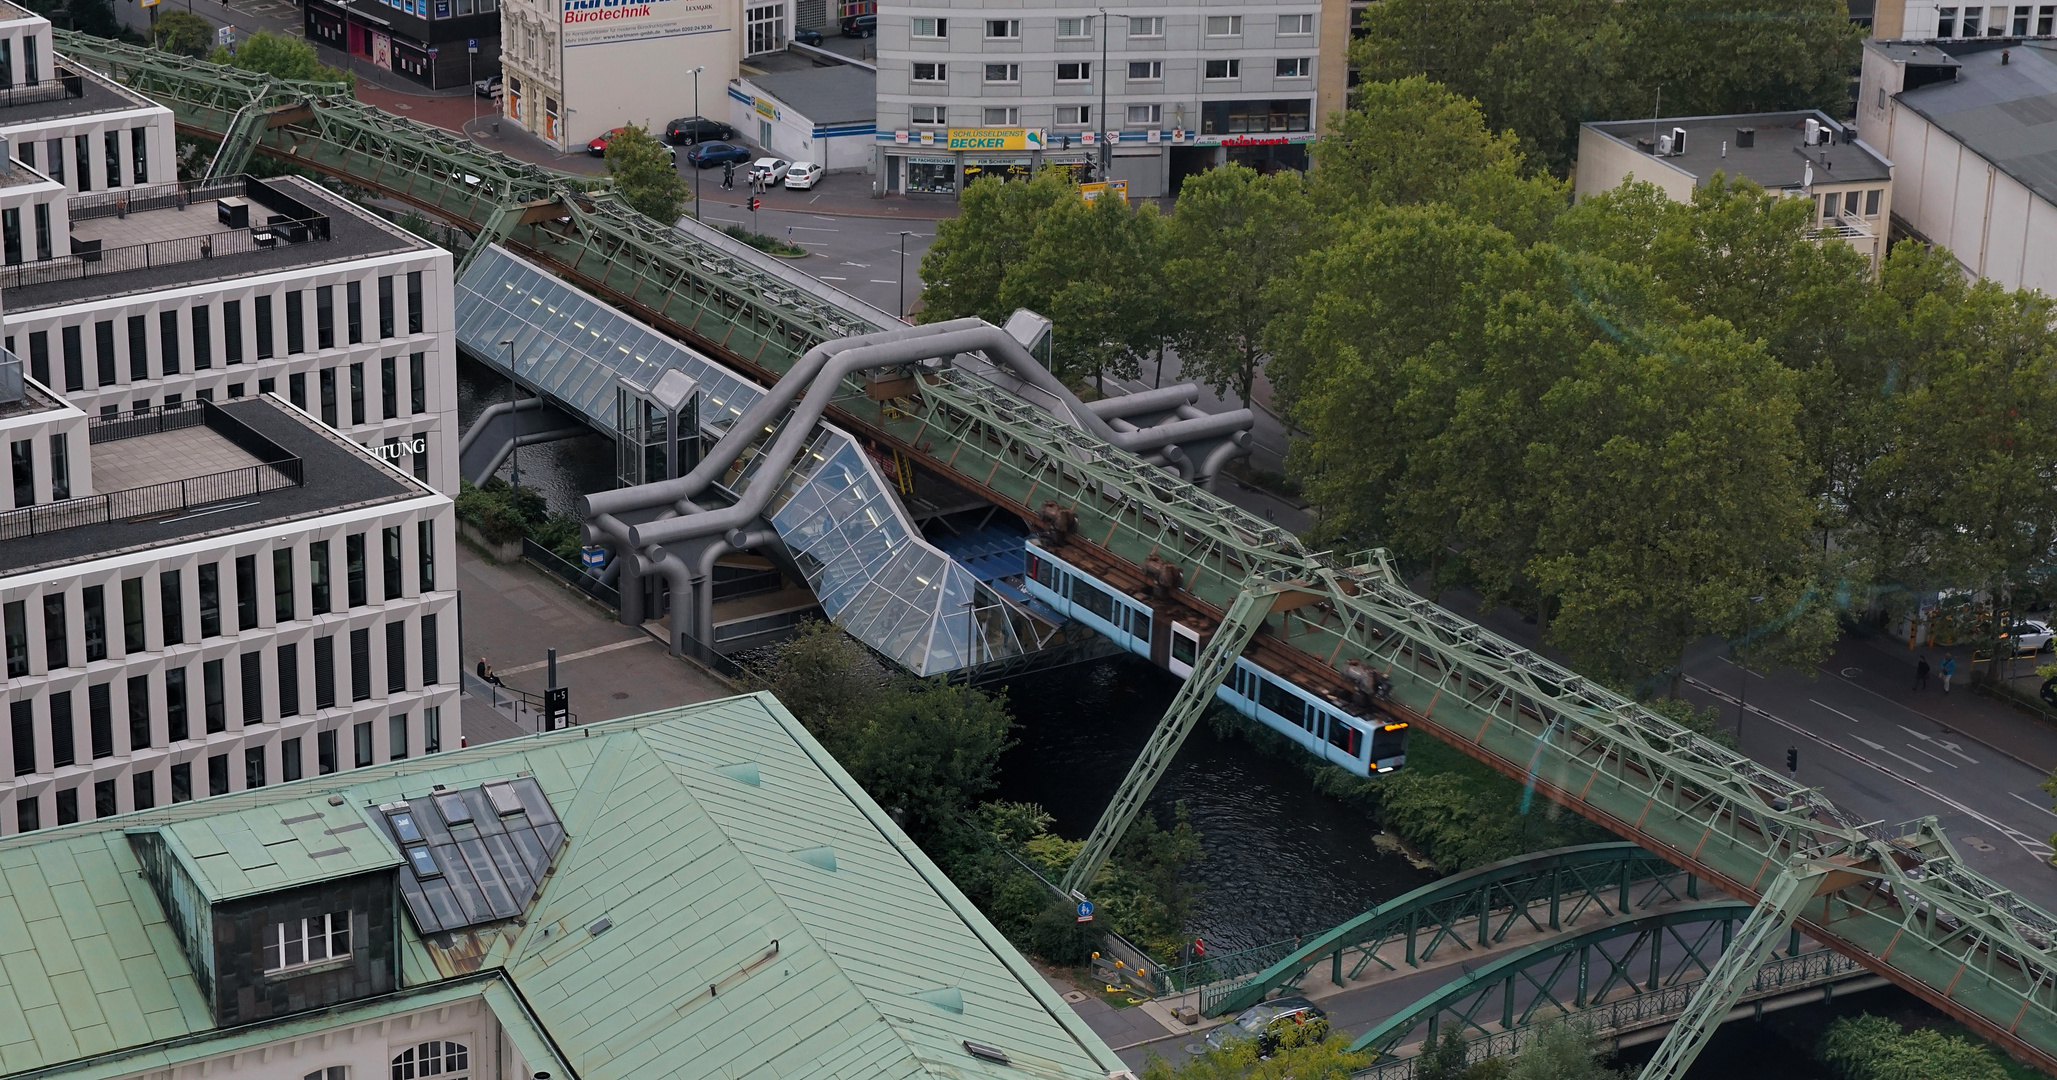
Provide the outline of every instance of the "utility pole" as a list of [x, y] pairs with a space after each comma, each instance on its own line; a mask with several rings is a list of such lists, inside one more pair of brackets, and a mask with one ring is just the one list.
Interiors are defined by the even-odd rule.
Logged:
[[1107, 10], [1102, 6], [1099, 10], [1103, 48], [1103, 54], [1098, 79], [1101, 90], [1099, 133], [1100, 153], [1099, 182], [1108, 181], [1111, 168], [1111, 149], [1109, 145], [1108, 108], [1108, 84], [1111, 76], [1107, 66], [1108, 62], [1110, 29], [1107, 24]]
[[515, 364], [513, 348], [514, 339], [510, 337], [502, 340], [498, 343], [507, 349], [510, 373], [510, 394], [509, 398], [512, 450], [511, 449], [513, 486], [517, 495], [519, 491], [519, 419], [517, 382], [515, 376]]
[[[701, 129], [696, 125], [694, 129], [695, 137], [693, 144], [693, 151], [689, 151], [688, 162], [694, 169], [694, 217], [696, 221], [701, 220], [701, 163], [693, 155], [700, 144], [698, 136]], [[705, 119], [700, 114], [700, 77], [705, 65], [692, 68], [694, 83], [694, 109], [696, 121]]]

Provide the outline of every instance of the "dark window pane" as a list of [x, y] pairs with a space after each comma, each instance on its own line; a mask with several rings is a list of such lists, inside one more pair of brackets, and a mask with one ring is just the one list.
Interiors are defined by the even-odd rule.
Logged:
[[112, 730], [111, 686], [105, 682], [88, 686], [88, 705], [92, 755], [95, 760], [111, 757], [114, 752]]
[[190, 729], [188, 716], [186, 668], [172, 668], [165, 671], [167, 730], [167, 742], [174, 743], [190, 738]]
[[241, 670], [242, 696], [242, 718], [246, 725], [261, 723], [263, 718], [261, 654], [253, 652], [241, 654], [239, 658]]
[[336, 703], [336, 687], [334, 667], [334, 637], [322, 637], [315, 640], [313, 654], [315, 690], [315, 705], [317, 709], [333, 707]]

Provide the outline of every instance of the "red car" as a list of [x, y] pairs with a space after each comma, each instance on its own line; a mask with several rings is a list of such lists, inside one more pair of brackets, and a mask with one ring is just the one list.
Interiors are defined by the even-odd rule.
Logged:
[[596, 156], [603, 156], [610, 139], [626, 128], [616, 128], [592, 139], [587, 145], [590, 152]]

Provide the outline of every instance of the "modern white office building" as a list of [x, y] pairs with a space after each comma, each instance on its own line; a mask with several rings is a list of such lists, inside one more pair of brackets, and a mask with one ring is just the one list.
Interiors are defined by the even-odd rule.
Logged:
[[[917, 6], [881, 4], [878, 13], [878, 104], [875, 137], [879, 188], [891, 192], [953, 193], [981, 175], [1017, 176], [1050, 166], [1072, 168], [1085, 177], [1126, 181], [1131, 197], [1171, 194], [1185, 176], [1233, 160], [1264, 170], [1305, 167], [1325, 102], [1323, 67], [1342, 63], [1342, 38], [1318, 0], [1285, 0], [1269, 4], [1164, 2], [1127, 6], [1117, 15], [1093, 7], [1028, 9], [994, 0], [932, 0]], [[1109, 152], [1105, 176], [1098, 170], [1103, 142]]]
[[69, 197], [48, 178], [16, 162], [0, 183], [0, 320], [8, 349], [25, 361], [32, 377], [93, 417], [130, 413], [202, 399], [225, 402], [275, 391], [444, 492], [457, 491], [454, 341], [451, 320], [452, 261], [449, 253], [303, 179], [234, 180], [206, 187], [176, 184]]
[[55, 53], [49, 20], [7, 1], [0, 0], [0, 137], [7, 141], [7, 154], [73, 193], [121, 191], [177, 180], [175, 132], [172, 111]]
[[90, 416], [22, 373], [19, 359], [0, 360], [0, 438], [7, 446], [14, 509], [0, 513], [0, 626], [6, 666], [0, 696], [8, 730], [0, 745], [0, 834], [12, 834], [412, 757], [460, 745], [453, 501], [275, 396], [217, 403], [200, 398], [107, 417]]

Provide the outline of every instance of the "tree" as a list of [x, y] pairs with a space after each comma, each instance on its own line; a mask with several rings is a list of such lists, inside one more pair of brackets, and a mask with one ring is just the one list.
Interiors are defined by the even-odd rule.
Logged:
[[1926, 1029], [1905, 1032], [1896, 1021], [1868, 1014], [1834, 1020], [1824, 1031], [1815, 1055], [1828, 1064], [1839, 1080], [1934, 1080], [1946, 1077], [1952, 1080], [2005, 1080], [2009, 1072], [1988, 1048], [1971, 1040]]
[[322, 65], [313, 46], [300, 39], [267, 31], [258, 31], [240, 42], [233, 51], [225, 46], [217, 46], [207, 57], [210, 62], [270, 75], [280, 79], [354, 84], [354, 74]]
[[1524, 243], [1539, 238], [1566, 203], [1565, 186], [1546, 177], [1525, 175], [1526, 163], [1512, 134], [1490, 132], [1476, 102], [1416, 75], [1394, 81], [1362, 83], [1352, 91], [1350, 107], [1334, 119], [1332, 132], [1313, 147], [1318, 167], [1309, 178], [1316, 209], [1332, 215], [1351, 215], [1372, 207], [1445, 203], [1480, 221], [1502, 227]]
[[1370, 1064], [1373, 1055], [1367, 1052], [1350, 1052], [1348, 1038], [1331, 1032], [1325, 1023], [1298, 1026], [1284, 1031], [1270, 1055], [1261, 1057], [1258, 1039], [1241, 1039], [1224, 1048], [1212, 1048], [1177, 1067], [1152, 1053], [1145, 1066], [1144, 1080], [1347, 1080]]
[[167, 10], [158, 16], [152, 28], [152, 35], [157, 47], [162, 50], [196, 58], [205, 58], [215, 46], [215, 27], [209, 21], [190, 12], [178, 10]]
[[1000, 292], [1009, 269], [1022, 259], [1047, 211], [1059, 203], [1077, 199], [1076, 186], [1060, 170], [1046, 170], [1026, 182], [984, 178], [969, 184], [961, 195], [958, 216], [937, 223], [936, 236], [921, 261], [921, 277], [924, 283], [919, 319], [924, 323], [976, 317], [1000, 326], [1012, 311], [1004, 306]]
[[1545, 1024], [1515, 1056], [1506, 1076], [1510, 1080], [1620, 1080], [1621, 1074], [1603, 1064], [1606, 1053], [1585, 1027], [1569, 1020]]
[[803, 623], [793, 636], [771, 648], [770, 663], [754, 670], [749, 689], [771, 692], [818, 739], [834, 753], [860, 730], [869, 704], [885, 693], [893, 677], [860, 645], [834, 625], [821, 620]]
[[1453, 1024], [1443, 1028], [1439, 1036], [1433, 1036], [1424, 1042], [1413, 1071], [1413, 1080], [1465, 1080], [1469, 1069], [1467, 1042], [1461, 1025]]
[[609, 137], [604, 156], [609, 173], [622, 197], [637, 211], [667, 227], [679, 222], [689, 191], [667, 149], [642, 126], [631, 124], [614, 131]]
[[859, 727], [839, 746], [830, 748], [862, 786], [920, 842], [954, 823], [979, 796], [992, 788], [1000, 755], [1007, 749], [1013, 720], [1002, 697], [961, 685], [903, 679], [865, 705]]
[[1134, 206], [1118, 196], [1087, 201], [1074, 193], [1044, 210], [1020, 256], [1005, 269], [999, 295], [999, 309], [1030, 308], [1053, 320], [1053, 374], [1070, 384], [1086, 378], [1134, 377], [1143, 357], [1155, 351], [1167, 334], [1166, 310], [1157, 282], [1164, 246], [1164, 223], [1153, 201]]
[[1267, 176], [1234, 164], [1189, 177], [1180, 191], [1176, 211], [1167, 228], [1163, 276], [1178, 314], [1174, 334], [1185, 374], [1207, 382], [1219, 394], [1231, 389], [1246, 406], [1265, 356], [1264, 334], [1288, 299], [1274, 287], [1307, 248], [1309, 211], [1298, 174], [1283, 171]]

